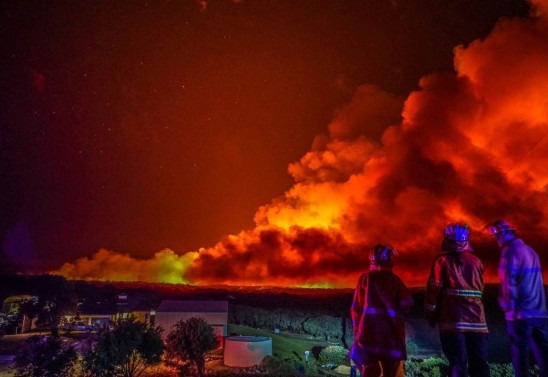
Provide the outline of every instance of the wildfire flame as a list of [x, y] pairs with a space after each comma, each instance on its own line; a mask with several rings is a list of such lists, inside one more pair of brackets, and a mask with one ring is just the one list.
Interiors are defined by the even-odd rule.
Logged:
[[401, 253], [396, 268], [409, 285], [423, 284], [433, 256], [438, 253], [443, 227], [452, 222], [467, 222], [474, 231], [471, 242], [487, 266], [487, 280], [494, 280], [497, 255], [490, 241], [478, 231], [488, 222], [500, 217], [511, 220], [530, 244], [537, 249], [548, 241], [548, 152], [548, 35], [547, 0], [533, 2], [534, 13], [529, 19], [501, 20], [486, 39], [455, 48], [454, 73], [437, 73], [421, 78], [419, 90], [410, 94], [405, 101], [370, 85], [358, 88], [351, 103], [340, 110], [328, 127], [328, 135], [316, 137], [312, 150], [287, 169], [295, 180], [294, 186], [282, 196], [259, 208], [255, 216], [256, 228], [226, 237], [214, 246], [178, 255], [170, 250], [159, 251], [151, 260], [137, 260], [125, 254], [101, 250], [91, 257], [65, 264], [58, 272], [68, 278], [89, 279], [161, 281], [174, 283], [343, 287], [353, 286], [359, 273], [367, 267], [367, 249], [378, 243], [390, 243]]

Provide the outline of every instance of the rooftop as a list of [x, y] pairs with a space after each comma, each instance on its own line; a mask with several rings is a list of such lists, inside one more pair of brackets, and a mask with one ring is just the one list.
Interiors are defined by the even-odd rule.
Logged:
[[189, 312], [193, 313], [202, 312], [217, 312], [221, 313], [228, 312], [228, 301], [220, 301], [186, 300], [163, 300], [158, 307], [157, 312]]

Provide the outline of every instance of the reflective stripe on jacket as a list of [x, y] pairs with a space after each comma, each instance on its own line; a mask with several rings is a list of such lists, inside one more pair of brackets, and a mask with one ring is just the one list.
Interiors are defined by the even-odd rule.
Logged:
[[[401, 360], [407, 358], [405, 338], [405, 322], [404, 313], [412, 307], [413, 301], [411, 293], [399, 277], [389, 270], [371, 270], [361, 276], [356, 287], [351, 308], [351, 316], [354, 330], [355, 344], [360, 348], [359, 357], [369, 359], [386, 359]], [[354, 361], [358, 363], [366, 360]]]
[[425, 300], [425, 315], [430, 321], [438, 324], [440, 331], [467, 332], [488, 332], [482, 300], [482, 294], [484, 286], [483, 275], [483, 266], [479, 258], [467, 251], [456, 251], [438, 254], [432, 265], [427, 285]]
[[507, 320], [512, 320], [524, 318], [544, 318], [548, 317], [547, 312], [545, 294], [541, 268], [538, 256], [534, 250], [528, 246], [520, 238], [516, 238], [503, 245], [501, 252], [501, 257], [498, 269], [498, 274], [500, 282], [499, 300], [499, 304], [504, 313]]

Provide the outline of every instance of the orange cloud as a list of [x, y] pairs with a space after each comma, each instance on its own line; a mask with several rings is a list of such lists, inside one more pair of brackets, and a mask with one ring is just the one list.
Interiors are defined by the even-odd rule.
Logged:
[[195, 253], [187, 253], [181, 256], [177, 255], [171, 250], [165, 249], [154, 254], [152, 258], [144, 260], [131, 257], [129, 254], [118, 253], [105, 249], [101, 249], [90, 258], [81, 258], [73, 263], [65, 263], [57, 273], [70, 279], [89, 280], [120, 281], [139, 281], [156, 282], [179, 283], [187, 283], [183, 276], [185, 271], [189, 267], [196, 255]]
[[[358, 89], [352, 101], [338, 112], [328, 127], [328, 135], [318, 136], [311, 151], [287, 168], [296, 182], [284, 195], [257, 209], [255, 228], [228, 236], [212, 247], [178, 256], [170, 251], [161, 251], [148, 261], [135, 260], [128, 256], [100, 250], [94, 257], [63, 266], [59, 273], [72, 278], [92, 278], [187, 282], [198, 284], [237, 284], [304, 286], [353, 286], [358, 275], [367, 265], [367, 249], [378, 243], [390, 243], [400, 251], [397, 269], [409, 285], [423, 285], [432, 259], [439, 250], [443, 226], [452, 222], [466, 222], [476, 231], [489, 221], [502, 217], [511, 220], [536, 249], [548, 241], [548, 101], [548, 44], [547, 1], [535, 1], [535, 15], [526, 20], [501, 20], [489, 37], [455, 49], [455, 73], [437, 73], [421, 78], [418, 91], [410, 94], [403, 104], [398, 98], [368, 84]], [[494, 245], [479, 232], [474, 232], [471, 242], [487, 266], [487, 280], [493, 279], [498, 254]]]

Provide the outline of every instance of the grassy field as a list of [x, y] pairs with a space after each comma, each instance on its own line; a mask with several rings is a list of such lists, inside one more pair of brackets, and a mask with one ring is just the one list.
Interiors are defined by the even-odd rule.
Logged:
[[307, 337], [284, 333], [277, 334], [273, 331], [261, 329], [257, 329], [245, 326], [230, 324], [228, 326], [228, 334], [235, 334], [247, 336], [264, 336], [272, 338], [273, 355], [276, 355], [283, 358], [295, 357], [296, 356], [304, 359], [304, 352], [311, 350], [313, 346], [327, 346], [328, 344], [324, 341], [309, 339]]

